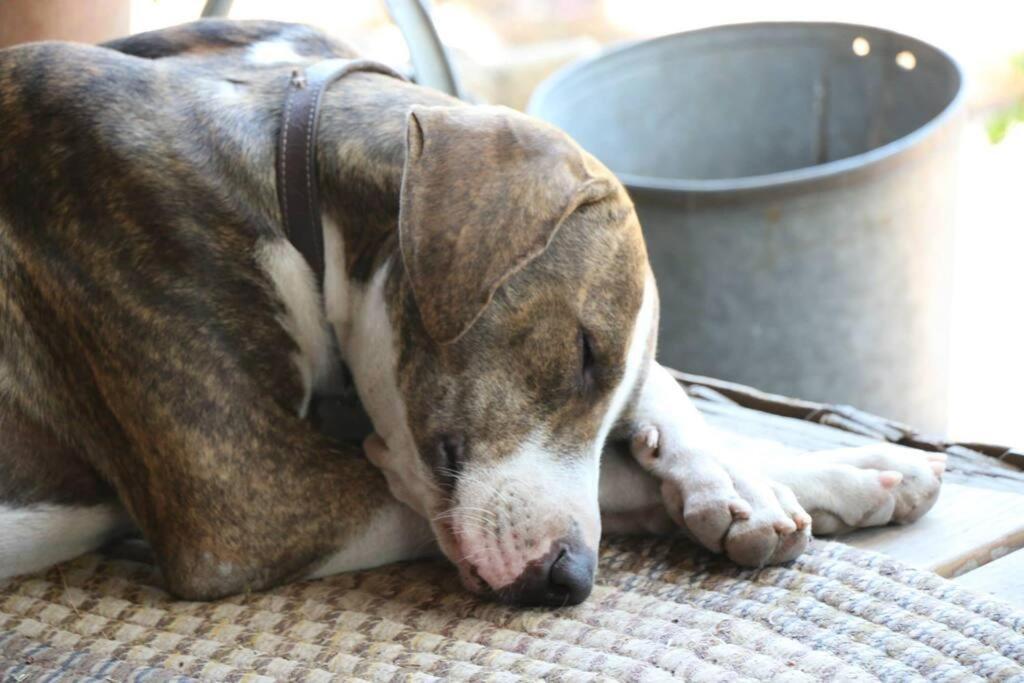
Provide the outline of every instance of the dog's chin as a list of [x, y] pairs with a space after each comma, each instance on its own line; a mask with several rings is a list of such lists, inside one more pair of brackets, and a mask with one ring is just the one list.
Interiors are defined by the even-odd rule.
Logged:
[[484, 596], [490, 595], [492, 591], [488, 585], [477, 573], [476, 569], [468, 559], [471, 551], [466, 550], [450, 519], [444, 518], [434, 521], [431, 525], [440, 548], [449, 561], [457, 568], [463, 586], [469, 591], [477, 595]]

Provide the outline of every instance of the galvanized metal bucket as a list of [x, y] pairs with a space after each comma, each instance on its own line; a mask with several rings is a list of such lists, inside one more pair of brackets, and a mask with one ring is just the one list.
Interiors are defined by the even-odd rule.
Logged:
[[962, 118], [963, 77], [956, 63], [942, 51], [913, 38], [871, 27], [818, 23], [771, 23], [728, 26], [668, 36], [619, 48], [559, 72], [538, 88], [529, 112], [560, 126], [619, 175], [635, 201], [662, 296], [660, 359], [675, 367], [813, 400], [848, 403], [934, 431], [945, 425], [955, 161]]

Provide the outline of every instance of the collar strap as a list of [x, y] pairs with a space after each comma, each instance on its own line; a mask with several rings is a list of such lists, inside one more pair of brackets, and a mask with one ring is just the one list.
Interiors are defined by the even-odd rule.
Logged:
[[347, 74], [357, 71], [369, 71], [407, 80], [402, 75], [384, 64], [364, 59], [327, 59], [307, 68], [293, 71], [285, 99], [278, 141], [276, 171], [277, 194], [286, 236], [303, 256], [314, 272], [318, 287], [322, 287], [324, 278], [324, 248], [316, 158], [316, 142], [323, 94], [329, 85]]

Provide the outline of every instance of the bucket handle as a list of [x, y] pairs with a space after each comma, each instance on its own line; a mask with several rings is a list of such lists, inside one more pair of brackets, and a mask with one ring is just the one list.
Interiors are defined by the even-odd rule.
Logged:
[[463, 100], [467, 99], [448, 53], [438, 34], [430, 16], [429, 0], [385, 0], [390, 15], [402, 33], [410, 52], [416, 82], [436, 89]]

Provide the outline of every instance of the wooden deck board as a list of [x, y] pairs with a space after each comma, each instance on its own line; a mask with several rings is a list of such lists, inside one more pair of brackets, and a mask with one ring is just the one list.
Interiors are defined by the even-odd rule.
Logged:
[[[917, 567], [930, 570], [947, 577], [955, 577], [990, 563], [996, 558], [1024, 547], [1024, 473], [1014, 466], [966, 449], [960, 449], [950, 454], [943, 492], [934, 508], [918, 522], [907, 526], [863, 530], [839, 539], [855, 546], [884, 553]], [[697, 398], [696, 403], [711, 424], [719, 429], [727, 443], [734, 448], [754, 449], [767, 453], [781, 451], [806, 454], [813, 458], [813, 451], [877, 443], [876, 439], [811, 422], [748, 409], [726, 401], [705, 400]]]
[[980, 593], [988, 593], [998, 600], [1004, 601], [1024, 610], [1024, 550], [1018, 550], [955, 579], [957, 584]]
[[[734, 404], [697, 399], [695, 403], [711, 424], [720, 430], [728, 442], [738, 447], [753, 447], [801, 453], [877, 443], [876, 439], [803, 420], [775, 415], [745, 408]], [[946, 482], [1024, 494], [1024, 471], [1014, 465], [965, 449], [954, 449], [949, 455]]]
[[[989, 592], [995, 597], [1024, 608], [1024, 474], [1019, 467], [967, 448], [952, 448], [949, 452], [948, 468], [942, 493], [934, 508], [920, 520], [908, 526], [863, 530], [837, 539], [855, 546], [883, 553], [916, 567], [936, 572], [976, 591]], [[878, 439], [816, 423], [746, 408], [712, 391], [700, 390], [694, 401], [711, 424], [721, 432], [727, 444], [735, 448], [756, 449], [767, 454], [773, 452], [805, 453], [812, 458], [815, 451], [876, 443]]]
[[971, 571], [1013, 551], [1024, 548], [1024, 495], [946, 483], [934, 508], [914, 524], [862, 530], [841, 538], [845, 542], [857, 547], [881, 552], [914, 566], [930, 570], [946, 577], [954, 577]]

